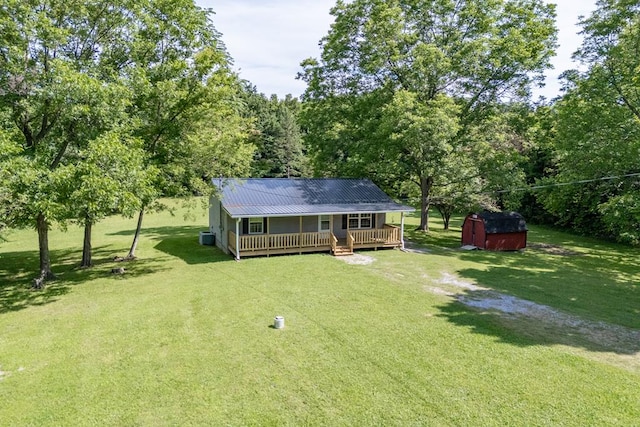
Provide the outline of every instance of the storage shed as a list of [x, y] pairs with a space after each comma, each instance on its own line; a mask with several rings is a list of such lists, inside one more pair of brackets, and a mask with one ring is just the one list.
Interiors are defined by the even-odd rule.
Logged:
[[471, 245], [481, 249], [494, 250], [518, 250], [526, 247], [527, 231], [526, 223], [522, 215], [516, 212], [483, 212], [470, 214], [465, 219], [462, 228], [462, 246]]

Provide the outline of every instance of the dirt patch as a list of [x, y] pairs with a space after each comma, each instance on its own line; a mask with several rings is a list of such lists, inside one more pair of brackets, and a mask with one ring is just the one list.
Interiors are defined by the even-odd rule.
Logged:
[[348, 264], [355, 265], [368, 265], [372, 264], [375, 260], [372, 256], [357, 254], [351, 254], [353, 255], [335, 257], [335, 258], [344, 262]]
[[632, 329], [599, 321], [586, 320], [574, 315], [564, 313], [551, 307], [491, 290], [460, 279], [449, 273], [442, 273], [441, 279], [435, 282], [441, 287], [425, 286], [424, 289], [435, 294], [451, 296], [464, 305], [483, 311], [492, 311], [511, 318], [525, 321], [529, 324], [533, 323], [542, 330], [553, 331], [551, 335], [573, 338], [591, 343], [603, 349], [621, 354], [631, 355], [640, 352], [640, 330]]
[[561, 330], [564, 335], [576, 335], [594, 344], [619, 353], [632, 354], [640, 351], [640, 331], [599, 321], [591, 321], [572, 315], [561, 312], [550, 307], [515, 297], [506, 295], [491, 291], [483, 291], [469, 295], [456, 295], [457, 300], [468, 306], [483, 310], [493, 310], [510, 315], [523, 317], [536, 322], [543, 327]]
[[403, 250], [404, 252], [415, 253], [426, 254], [431, 253], [431, 251], [422, 246], [416, 244], [410, 241], [405, 241], [405, 246]]
[[543, 243], [528, 243], [527, 247], [530, 249], [537, 250], [548, 254], [562, 256], [575, 256], [582, 255], [581, 253], [570, 250], [558, 245], [549, 244]]
[[437, 281], [437, 283], [451, 286], [458, 289], [463, 289], [469, 291], [473, 291], [488, 290], [488, 288], [481, 287], [474, 284], [470, 282], [462, 280], [458, 278], [452, 274], [444, 272], [442, 275], [441, 279]]
[[[434, 282], [440, 286], [425, 286], [424, 289], [429, 292], [439, 295], [455, 296], [461, 295], [460, 290], [469, 291], [474, 291], [488, 290], [488, 288], [484, 288], [473, 284], [470, 282], [464, 281], [449, 273], [442, 273], [442, 277]], [[429, 277], [424, 274], [422, 277], [426, 279]]]

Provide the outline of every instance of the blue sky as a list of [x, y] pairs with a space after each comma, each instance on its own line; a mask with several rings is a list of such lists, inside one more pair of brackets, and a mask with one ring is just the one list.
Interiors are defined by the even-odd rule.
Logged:
[[[223, 35], [222, 39], [234, 61], [235, 68], [243, 79], [249, 80], [262, 92], [268, 95], [275, 93], [281, 98], [288, 94], [299, 96], [307, 86], [294, 78], [300, 70], [299, 62], [308, 57], [320, 57], [318, 42], [328, 32], [332, 19], [328, 12], [336, 0], [195, 0], [199, 6], [214, 9], [213, 23]], [[535, 92], [536, 96], [542, 95], [550, 99], [559, 95], [560, 84], [556, 79], [562, 72], [580, 66], [571, 60], [571, 55], [581, 44], [580, 29], [577, 25], [579, 15], [588, 16], [595, 7], [595, 0], [557, 0], [557, 8], [559, 33], [557, 55], [552, 60], [554, 68], [546, 73], [546, 87]]]

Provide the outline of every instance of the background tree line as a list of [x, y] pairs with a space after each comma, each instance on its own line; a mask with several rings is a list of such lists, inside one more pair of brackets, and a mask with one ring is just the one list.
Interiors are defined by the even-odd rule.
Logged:
[[586, 71], [566, 70], [564, 92], [556, 100], [531, 100], [531, 87], [541, 82], [556, 47], [555, 7], [540, 0], [461, 1], [445, 0], [339, 0], [331, 11], [336, 21], [321, 43], [321, 57], [304, 59], [299, 77], [309, 85], [301, 98], [266, 96], [232, 72], [233, 63], [207, 11], [196, 6], [192, 0], [164, 1], [147, 0], [60, 2], [7, 0], [0, 9], [0, 187], [0, 228], [33, 227], [38, 233], [40, 264], [36, 287], [53, 276], [48, 247], [48, 230], [53, 226], [81, 225], [85, 230], [81, 266], [91, 266], [91, 226], [109, 214], [130, 216], [136, 227], [128, 257], [134, 258], [145, 212], [162, 208], [161, 198], [209, 194], [211, 178], [222, 176], [282, 177], [333, 176], [368, 177], [395, 196], [420, 205], [421, 229], [427, 231], [429, 211], [436, 207], [448, 226], [452, 213], [480, 209], [513, 209], [522, 211], [530, 221], [547, 223], [635, 244], [640, 244], [640, 122], [640, 1], [598, 0], [596, 11], [581, 22], [586, 40], [575, 56], [586, 65]]
[[427, 230], [429, 208], [435, 206], [447, 224], [452, 213], [480, 209], [512, 209], [522, 211], [531, 222], [559, 225], [583, 233], [640, 245], [640, 127], [640, 1], [630, 0], [599, 0], [595, 11], [580, 22], [586, 39], [574, 57], [586, 66], [586, 71], [566, 70], [562, 95], [552, 100], [531, 100], [531, 86], [540, 82], [556, 47], [555, 6], [541, 1], [355, 0], [350, 2], [338, 1], [332, 12], [336, 23], [321, 41], [322, 57], [305, 59], [300, 77], [309, 84], [302, 98], [301, 120], [316, 169], [328, 175], [368, 176], [398, 197], [420, 201], [422, 229]]

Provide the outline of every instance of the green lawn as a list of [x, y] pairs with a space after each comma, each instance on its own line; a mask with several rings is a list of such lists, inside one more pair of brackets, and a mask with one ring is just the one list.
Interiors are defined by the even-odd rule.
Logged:
[[[475, 425], [637, 425], [640, 415], [640, 344], [619, 352], [519, 318], [469, 309], [451, 296], [427, 291], [445, 274], [590, 320], [640, 330], [640, 262], [637, 249], [585, 239], [543, 228], [530, 227], [531, 249], [515, 253], [459, 252], [459, 227], [445, 233], [436, 220], [428, 237], [409, 231], [411, 239], [429, 249], [431, 253], [406, 253], [395, 250], [362, 252], [375, 260], [371, 265], [350, 265], [325, 254], [245, 259], [237, 262], [213, 248], [198, 246], [198, 231], [207, 228], [204, 215], [192, 220], [164, 213], [148, 215], [137, 261], [126, 264], [126, 275], [110, 275], [114, 256], [126, 254], [135, 222], [113, 217], [94, 228], [94, 268], [78, 269], [82, 230], [52, 231], [50, 239], [57, 280], [41, 292], [28, 290], [38, 261], [36, 233], [32, 231], [12, 231], [0, 248], [0, 425], [37, 426], [132, 425]], [[285, 316], [286, 328], [277, 331], [271, 327], [275, 315]]]

